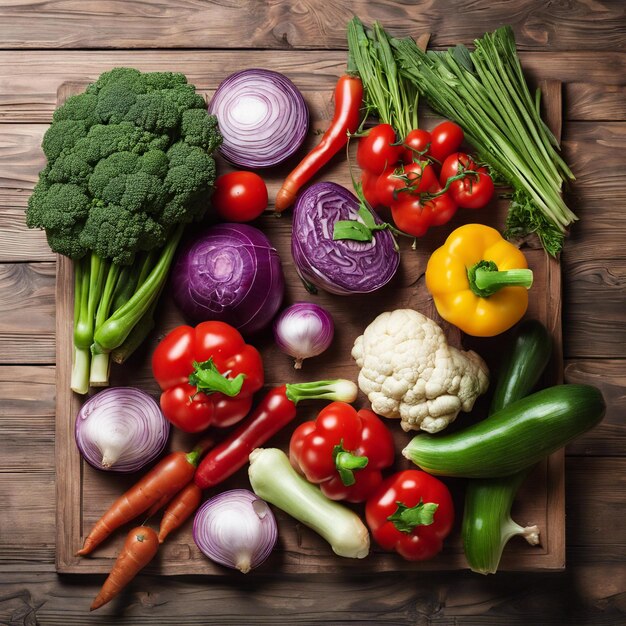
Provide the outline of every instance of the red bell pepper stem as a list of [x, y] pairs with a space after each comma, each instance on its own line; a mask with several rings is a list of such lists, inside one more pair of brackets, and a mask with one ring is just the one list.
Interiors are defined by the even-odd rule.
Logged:
[[288, 384], [273, 389], [267, 394], [249, 417], [237, 427], [229, 437], [213, 449], [201, 462], [194, 476], [195, 483], [203, 489], [220, 483], [245, 465], [252, 450], [261, 446], [296, 416], [296, 404], [303, 399], [322, 399], [352, 401], [356, 398], [357, 391], [356, 386], [348, 381], [320, 381], [312, 383]]

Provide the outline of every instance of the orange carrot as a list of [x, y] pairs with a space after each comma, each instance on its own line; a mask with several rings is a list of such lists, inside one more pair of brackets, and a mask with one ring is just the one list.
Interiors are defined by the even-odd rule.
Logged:
[[202, 498], [202, 491], [195, 483], [190, 482], [171, 502], [165, 511], [159, 529], [158, 540], [161, 544], [170, 533], [181, 526], [198, 507]]
[[160, 499], [154, 503], [146, 513], [146, 518], [150, 518], [154, 515], [165, 506], [169, 503], [176, 494], [174, 493], [167, 493]]
[[137, 483], [115, 501], [104, 515], [98, 520], [85, 540], [83, 548], [78, 551], [77, 555], [84, 555], [88, 554], [115, 530], [145, 512], [154, 504], [167, 496], [171, 497], [191, 481], [202, 451], [199, 447], [188, 453], [178, 451], [172, 453], [166, 457], [151, 470]]
[[90, 611], [97, 609], [110, 601], [136, 576], [139, 571], [149, 563], [156, 554], [159, 546], [157, 534], [153, 529], [145, 526], [140, 526], [131, 530], [127, 536], [125, 543], [107, 579], [90, 607]]

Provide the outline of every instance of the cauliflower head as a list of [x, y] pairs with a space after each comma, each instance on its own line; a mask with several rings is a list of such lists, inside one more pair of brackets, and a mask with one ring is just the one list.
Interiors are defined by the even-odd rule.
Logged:
[[355, 341], [352, 355], [361, 369], [358, 379], [359, 387], [368, 397], [374, 411], [387, 418], [401, 418], [401, 426], [405, 431], [421, 429], [431, 433], [439, 432], [454, 421], [460, 411], [469, 412], [472, 408], [476, 399], [487, 390], [489, 382], [488, 368], [480, 356], [472, 351], [462, 351], [449, 345], [443, 331], [433, 320], [414, 310], [398, 309], [378, 316]]

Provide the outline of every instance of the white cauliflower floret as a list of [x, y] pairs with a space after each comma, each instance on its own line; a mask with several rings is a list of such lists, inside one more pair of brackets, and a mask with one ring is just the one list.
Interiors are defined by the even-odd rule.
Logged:
[[489, 382], [487, 366], [479, 355], [472, 351], [462, 351], [448, 344], [442, 329], [432, 320], [412, 309], [398, 309], [378, 316], [355, 341], [352, 355], [361, 369], [358, 379], [359, 387], [368, 397], [375, 412], [387, 418], [401, 418], [401, 426], [405, 431], [421, 429], [431, 433], [438, 432], [454, 421], [460, 411], [469, 412], [477, 398], [487, 390]]

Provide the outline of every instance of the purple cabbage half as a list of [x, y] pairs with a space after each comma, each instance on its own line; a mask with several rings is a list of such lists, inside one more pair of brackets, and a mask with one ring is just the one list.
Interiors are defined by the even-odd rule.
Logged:
[[[400, 256], [392, 234], [386, 230], [375, 231], [371, 242], [362, 242], [351, 240], [333, 240], [334, 224], [342, 220], [361, 220], [358, 214], [360, 204], [357, 198], [345, 188], [333, 182], [320, 182], [309, 187], [300, 194], [294, 207], [291, 249], [297, 271], [304, 282], [334, 294], [347, 295], [373, 292], [388, 283], [399, 268]], [[376, 223], [382, 223], [378, 215], [373, 214]]]
[[225, 223], [214, 226], [194, 238], [182, 249], [172, 273], [172, 289], [175, 302], [186, 317], [196, 323], [208, 320], [218, 320], [231, 324], [243, 334], [253, 334], [267, 326], [280, 308], [284, 294], [285, 284], [279, 255], [266, 236], [258, 229], [250, 225]]

